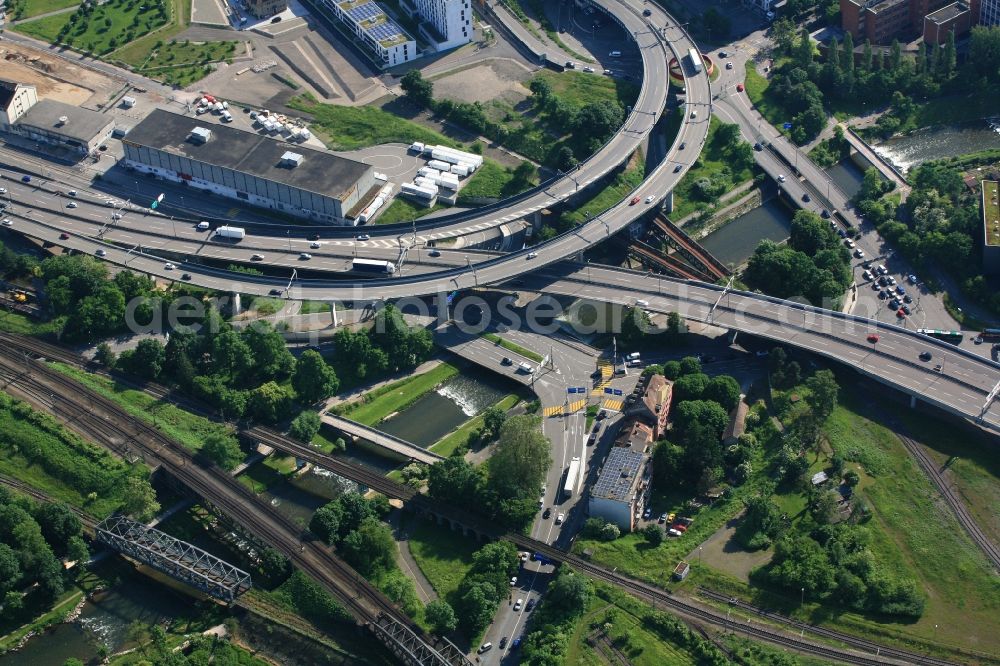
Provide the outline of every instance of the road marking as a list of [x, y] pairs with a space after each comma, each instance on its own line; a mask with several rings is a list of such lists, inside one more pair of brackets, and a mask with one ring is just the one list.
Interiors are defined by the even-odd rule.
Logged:
[[232, 208], [227, 211], [226, 216], [226, 217], [230, 218], [234, 218], [240, 213], [240, 209], [238, 208]]
[[584, 399], [568, 404], [567, 411], [570, 413], [577, 412], [585, 408], [587, 403], [587, 399]]
[[605, 399], [601, 407], [605, 410], [610, 411], [619, 411], [623, 408], [624, 400], [620, 399]]
[[556, 406], [546, 407], [543, 410], [543, 416], [548, 417], [561, 416], [563, 413], [563, 405]]

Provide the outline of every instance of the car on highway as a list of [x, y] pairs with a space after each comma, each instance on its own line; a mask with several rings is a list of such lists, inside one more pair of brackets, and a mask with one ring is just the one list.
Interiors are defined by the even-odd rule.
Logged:
[[76, 190], [70, 190], [66, 193], [71, 197], [76, 197], [78, 193], [77, 192]]
[[254, 253], [251, 257], [251, 261], [261, 261], [264, 259], [263, 255]]
[[501, 361], [501, 365], [507, 366], [512, 365], [513, 361], [510, 357], [503, 357]]
[[77, 208], [78, 206], [77, 202], [73, 201], [69, 201], [67, 205], [67, 208]]
[[785, 182], [786, 178], [785, 178], [784, 174], [779, 174], [777, 177], [778, 182]]
[[837, 232], [838, 237], [842, 239], [846, 239], [847, 237], [847, 233], [846, 231], [842, 229], [838, 229]]
[[731, 62], [727, 62], [725, 68], [728, 70], [732, 70], [734, 67], [733, 63], [730, 61]]
[[936, 364], [933, 369], [933, 370], [937, 372], [941, 372], [942, 370], [942, 365], [940, 364]]
[[26, 175], [21, 178], [21, 180], [22, 182], [27, 183], [31, 182], [31, 177], [27, 175]]
[[516, 613], [522, 609], [524, 603], [522, 598], [518, 598], [515, 603], [513, 609]]
[[520, 637], [516, 637], [511, 643], [511, 649], [513, 650], [519, 648], [522, 642], [522, 638]]
[[600, 421], [604, 420], [607, 416], [607, 412], [604, 410], [600, 410], [595, 418], [596, 421]]
[[554, 523], [558, 525], [563, 523], [565, 518], [564, 513], [560, 512], [557, 516]]
[[844, 244], [847, 248], [852, 249], [854, 249], [855, 245], [854, 241], [848, 238], [844, 240]]
[[738, 83], [736, 87], [737, 92], [744, 92], [745, 88], [743, 83]]
[[2, 223], [3, 225], [9, 227], [13, 225], [13, 221], [9, 219], [4, 219]]
[[312, 249], [317, 249], [321, 248], [321, 244], [318, 242], [312, 242], [309, 247]]
[[650, 9], [647, 8], [643, 10], [643, 15], [644, 17], [648, 17], [651, 16], [652, 13]]
[[167, 270], [174, 270], [176, 267], [176, 265], [172, 263], [169, 262], [164, 265], [164, 269]]
[[919, 359], [926, 362], [931, 360], [932, 356], [931, 352], [925, 350], [919, 354]]
[[538, 255], [537, 252], [529, 252], [526, 256], [527, 259], [532, 259], [537, 258]]
[[680, 164], [676, 164], [678, 165], [675, 165], [673, 172], [676, 173], [680, 172], [682, 169], [682, 165]]
[[682, 141], [679, 145], [678, 148], [682, 150], [686, 148], [686, 142]]
[[824, 208], [821, 212], [821, 217], [825, 219], [829, 219], [831, 216], [828, 210]]
[[0, 195], [8, 194], [7, 193], [7, 189], [2, 187], [0, 187]]
[[653, 195], [650, 195], [646, 197], [645, 202], [646, 204], [650, 204], [653, 200], [654, 199]]
[[595, 69], [591, 67], [587, 66], [586, 66], [582, 68], [582, 71], [586, 73], [595, 73]]
[[284, 293], [282, 289], [278, 288], [272, 288], [269, 292], [270, 295], [274, 295], [279, 296], [283, 294]]
[[508, 642], [508, 638], [509, 637], [506, 636], [502, 637], [498, 645], [499, 649], [503, 650], [504, 649], [506, 648]]
[[320, 239], [321, 235], [317, 233], [309, 236], [309, 240], [316, 241]]
[[631, 199], [629, 205], [635, 205], [639, 203], [642, 197], [636, 196]]
[[433, 249], [428, 252], [428, 256], [433, 257], [439, 257], [441, 256], [441, 252], [439, 250]]
[[303, 252], [299, 254], [299, 260], [302, 260], [307, 261], [311, 259], [312, 255], [308, 253]]
[[571, 61], [567, 61], [564, 66], [568, 69], [573, 69], [577, 68], [575, 63]]
[[116, 212], [112, 215], [112, 219], [115, 220], [121, 220], [123, 216], [121, 213]]
[[102, 248], [100, 248], [95, 251], [95, 255], [99, 257], [103, 257], [106, 256], [106, 251]]
[[866, 338], [867, 342], [874, 344], [878, 342], [880, 338], [877, 334], [869, 334]]
[[543, 519], [547, 519], [550, 518], [552, 512], [551, 508], [546, 508], [542, 515]]
[[754, 144], [753, 149], [758, 152], [763, 150], [763, 145], [758, 142]]
[[59, 237], [60, 239], [65, 240], [70, 238], [70, 236], [68, 233], [64, 232], [62, 233], [61, 233]]
[[725, 58], [729, 55], [727, 51], [723, 50], [721, 50], [718, 55], [719, 55], [720, 58]]
[[356, 236], [356, 240], [359, 241], [366, 241], [370, 240], [370, 235], [368, 234], [360, 234]]
[[491, 642], [488, 642], [481, 645], [481, 647], [476, 651], [481, 654], [486, 652], [490, 650], [493, 647]]
[[534, 599], [529, 599], [526, 605], [525, 610], [528, 612], [532, 611], [535, 608], [536, 604], [536, 600]]

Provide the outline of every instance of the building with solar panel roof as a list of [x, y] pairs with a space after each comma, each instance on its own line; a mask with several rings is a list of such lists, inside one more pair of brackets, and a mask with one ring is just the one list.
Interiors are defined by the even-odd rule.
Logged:
[[376, 59], [386, 67], [391, 67], [415, 60], [421, 55], [418, 51], [415, 40], [398, 25], [377, 3], [370, 0], [323, 0], [325, 5], [376, 55]]

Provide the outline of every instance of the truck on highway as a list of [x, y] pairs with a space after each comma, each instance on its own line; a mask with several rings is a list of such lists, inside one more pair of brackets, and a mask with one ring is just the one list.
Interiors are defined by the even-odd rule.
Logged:
[[579, 457], [573, 457], [569, 466], [563, 490], [565, 499], [571, 498], [575, 494], [580, 474], [581, 463]]
[[702, 60], [700, 55], [696, 49], [689, 49], [687, 56], [690, 65], [694, 73], [700, 73], [702, 70]]
[[238, 241], [243, 239], [246, 235], [245, 228], [226, 226], [220, 226], [215, 231], [215, 237]]
[[358, 258], [354, 258], [352, 262], [352, 271], [361, 272], [385, 274], [391, 275], [395, 272], [396, 268], [392, 262], [381, 260], [374, 260]]

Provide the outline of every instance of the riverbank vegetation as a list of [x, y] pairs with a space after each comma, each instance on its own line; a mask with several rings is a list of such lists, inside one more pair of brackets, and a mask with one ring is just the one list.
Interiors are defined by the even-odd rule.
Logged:
[[[674, 209], [671, 214], [672, 219], [678, 220], [698, 211], [714, 210], [721, 195], [752, 179], [754, 162], [752, 146], [742, 139], [738, 125], [722, 122], [712, 115], [708, 136], [692, 167], [685, 175], [675, 190]], [[698, 151], [698, 146], [692, 146], [691, 150]]]
[[376, 426], [387, 417], [404, 409], [426, 394], [458, 374], [459, 370], [456, 366], [443, 362], [426, 372], [413, 375], [367, 392], [358, 401], [339, 405], [331, 410], [331, 412], [368, 426]]

